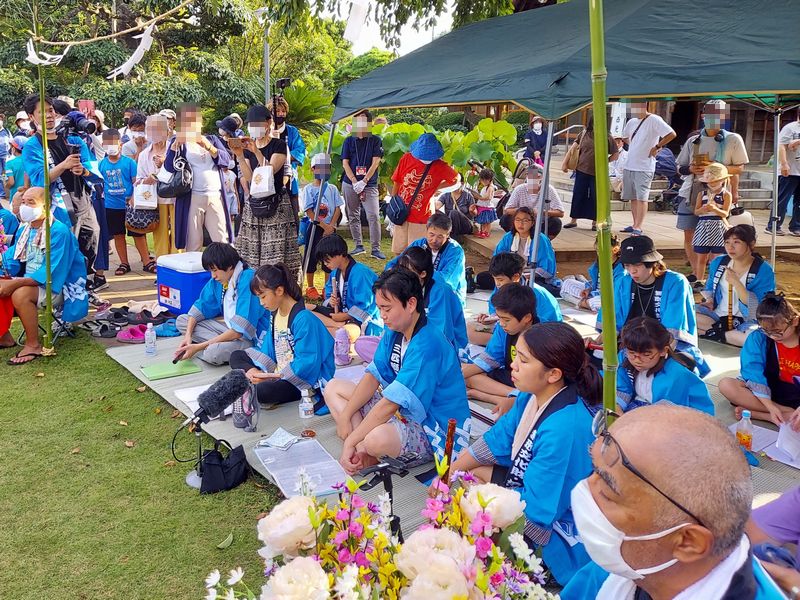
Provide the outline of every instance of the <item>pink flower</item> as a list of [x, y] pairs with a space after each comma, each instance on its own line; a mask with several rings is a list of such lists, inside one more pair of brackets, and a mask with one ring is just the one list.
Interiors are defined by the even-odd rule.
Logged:
[[350, 524], [349, 530], [354, 537], [358, 538], [362, 537], [364, 530], [363, 526], [360, 522], [354, 521]]
[[366, 506], [366, 504], [361, 497], [357, 495], [353, 495], [351, 499], [351, 505], [353, 509], [357, 509], [362, 508]]
[[471, 524], [471, 532], [475, 535], [491, 535], [492, 531], [492, 518], [486, 511], [481, 510], [476, 513], [475, 518]]
[[337, 533], [334, 537], [334, 543], [337, 547], [342, 545], [346, 542], [349, 537], [349, 530], [344, 530]]
[[364, 552], [360, 551], [355, 554], [355, 563], [360, 567], [368, 567], [370, 563], [366, 556]]
[[490, 582], [492, 586], [497, 587], [503, 583], [505, 579], [505, 575], [501, 569], [490, 577]]
[[422, 511], [422, 516], [434, 521], [439, 517], [444, 508], [444, 503], [438, 499], [428, 498], [426, 501], [426, 509]]
[[470, 586], [474, 585], [475, 581], [477, 577], [477, 567], [473, 564], [471, 565], [462, 567], [462, 574], [466, 577], [467, 581]]
[[493, 547], [493, 543], [490, 537], [478, 537], [475, 542], [475, 545], [477, 556], [482, 559], [487, 557], [490, 553]]
[[338, 559], [340, 563], [345, 564], [352, 562], [353, 558], [352, 554], [350, 552], [347, 548], [341, 548], [338, 553]]
[[339, 521], [348, 521], [350, 517], [350, 513], [348, 510], [344, 509], [340, 509], [335, 515], [335, 519]]
[[433, 486], [437, 491], [442, 493], [446, 495], [449, 494], [450, 490], [449, 486], [438, 478], [434, 478]]

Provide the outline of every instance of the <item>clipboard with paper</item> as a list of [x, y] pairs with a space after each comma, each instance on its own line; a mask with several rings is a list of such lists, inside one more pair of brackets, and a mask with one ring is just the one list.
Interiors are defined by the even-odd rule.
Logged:
[[312, 438], [301, 438], [286, 449], [260, 445], [254, 447], [254, 452], [275, 483], [286, 498], [300, 495], [298, 484], [298, 468], [304, 468], [313, 487], [312, 493], [318, 497], [338, 493], [333, 487], [346, 481], [347, 475], [337, 460], [333, 458], [317, 440]]

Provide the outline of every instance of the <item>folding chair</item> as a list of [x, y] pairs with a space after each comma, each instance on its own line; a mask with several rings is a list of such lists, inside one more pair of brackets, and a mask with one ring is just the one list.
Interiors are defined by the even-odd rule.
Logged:
[[[53, 344], [57, 341], [59, 337], [66, 337], [75, 338], [75, 334], [70, 324], [66, 322], [62, 319], [63, 299], [60, 295], [53, 297], [54, 305], [52, 315], [53, 323], [52, 321]], [[25, 334], [24, 330], [19, 335], [17, 341], [18, 345], [24, 345]], [[47, 331], [43, 325], [41, 317], [39, 318], [38, 327], [42, 334], [46, 335]]]

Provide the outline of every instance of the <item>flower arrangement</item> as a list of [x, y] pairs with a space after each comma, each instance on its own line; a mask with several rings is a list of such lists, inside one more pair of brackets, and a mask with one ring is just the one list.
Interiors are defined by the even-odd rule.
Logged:
[[533, 555], [520, 532], [524, 524], [524, 503], [517, 492], [491, 484], [479, 484], [470, 474], [457, 472], [447, 484], [442, 480], [448, 469], [446, 462], [437, 462], [438, 478], [434, 481], [433, 492], [422, 513], [428, 521], [402, 543], [390, 531], [391, 509], [388, 494], [381, 495], [377, 504], [366, 502], [358, 495], [359, 484], [350, 479], [339, 486], [339, 501], [331, 504], [314, 500], [308, 476], [301, 470], [298, 488], [303, 495], [286, 499], [258, 522], [258, 538], [264, 545], [258, 554], [265, 560], [266, 583], [258, 597], [241, 582], [241, 570], [233, 570], [225, 585], [218, 571], [212, 572], [206, 580], [207, 599], [290, 600], [427, 600], [438, 599], [483, 600], [556, 599], [543, 589], [542, 567], [539, 559]]

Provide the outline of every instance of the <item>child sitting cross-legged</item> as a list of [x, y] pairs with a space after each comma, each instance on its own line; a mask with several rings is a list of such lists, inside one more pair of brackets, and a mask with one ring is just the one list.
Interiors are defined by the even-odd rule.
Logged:
[[467, 388], [467, 394], [469, 398], [488, 402], [496, 405], [493, 412], [501, 415], [507, 412], [514, 403], [515, 389], [511, 374], [511, 365], [516, 355], [516, 344], [519, 336], [533, 325], [539, 322], [536, 309], [537, 301], [533, 290], [528, 286], [517, 283], [509, 283], [499, 289], [493, 299], [500, 327], [496, 327], [485, 350], [462, 365], [462, 372]]
[[621, 334], [620, 368], [617, 372], [617, 405], [625, 412], [644, 405], [666, 401], [696, 409], [714, 416], [714, 406], [707, 387], [693, 371], [693, 363], [672, 350], [673, 337], [659, 321], [650, 317], [637, 317], [626, 322]]

